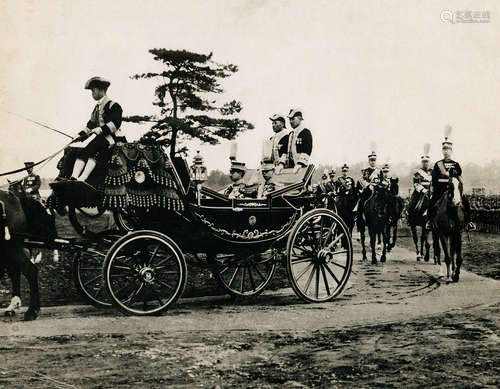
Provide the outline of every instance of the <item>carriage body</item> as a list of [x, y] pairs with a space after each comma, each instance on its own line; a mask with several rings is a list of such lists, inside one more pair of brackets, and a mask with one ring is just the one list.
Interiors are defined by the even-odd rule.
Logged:
[[276, 176], [283, 180], [283, 186], [262, 198], [231, 199], [221, 193], [199, 185], [191, 179], [190, 169], [183, 158], [170, 159], [159, 146], [135, 144], [119, 145], [110, 151], [108, 172], [104, 174], [104, 180], [89, 189], [80, 186], [78, 196], [71, 193], [77, 184], [68, 182], [52, 187], [73, 208], [92, 205], [113, 211], [123, 234], [107, 251], [103, 265], [103, 283], [113, 303], [125, 313], [139, 315], [155, 314], [164, 310], [181, 296], [186, 282], [186, 255], [204, 258], [204, 265], [210, 268], [218, 282], [231, 294], [242, 296], [255, 295], [263, 291], [270, 281], [278, 264], [285, 263], [292, 288], [301, 299], [314, 302], [328, 301], [340, 294], [346, 285], [352, 266], [352, 245], [349, 231], [340, 217], [328, 209], [314, 209], [314, 196], [311, 189], [311, 180], [315, 167], [311, 164], [297, 175], [290, 171]]

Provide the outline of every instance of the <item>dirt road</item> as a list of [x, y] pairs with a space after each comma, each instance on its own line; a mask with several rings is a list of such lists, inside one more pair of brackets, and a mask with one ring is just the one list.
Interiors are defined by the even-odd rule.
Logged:
[[113, 310], [101, 311], [85, 306], [45, 307], [38, 321], [25, 323], [20, 321], [20, 315], [12, 320], [4, 319], [0, 322], [0, 338], [7, 363], [0, 365], [0, 387], [20, 387], [50, 388], [54, 387], [123, 388], [145, 384], [149, 387], [353, 387], [420, 387], [439, 382], [441, 387], [497, 387], [499, 382], [499, 338], [500, 282], [463, 271], [459, 284], [448, 284], [437, 278], [437, 267], [431, 264], [415, 262], [413, 253], [398, 247], [389, 256], [388, 264], [373, 266], [356, 260], [350, 288], [335, 302], [324, 304], [303, 304], [287, 289], [267, 293], [251, 301], [236, 301], [223, 297], [183, 300], [164, 316], [144, 318], [124, 316]]

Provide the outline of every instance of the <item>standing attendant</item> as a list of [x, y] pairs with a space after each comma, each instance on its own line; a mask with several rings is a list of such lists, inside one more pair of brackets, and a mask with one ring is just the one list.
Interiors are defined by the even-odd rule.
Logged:
[[303, 116], [301, 110], [295, 109], [291, 109], [288, 116], [292, 129], [287, 137], [287, 152], [281, 158], [276, 170], [278, 172], [283, 168], [293, 168], [294, 172], [298, 172], [301, 168], [306, 167], [309, 163], [309, 159], [312, 153], [313, 141], [312, 135], [310, 130], [304, 127], [303, 122]]
[[276, 114], [269, 118], [272, 123], [272, 127], [274, 134], [270, 139], [272, 144], [272, 161], [274, 165], [279, 164], [282, 158], [286, 158], [288, 142], [288, 133], [286, 129], [286, 123], [284, 115]]
[[86, 181], [96, 166], [96, 158], [103, 152], [112, 146], [118, 141], [125, 141], [120, 129], [122, 121], [122, 109], [119, 104], [109, 99], [106, 94], [111, 82], [101, 77], [93, 77], [85, 83], [85, 89], [91, 90], [92, 97], [97, 103], [93, 111], [85, 129], [78, 134], [83, 139], [92, 135], [96, 136], [81, 150], [75, 162], [71, 179], [82, 181]]

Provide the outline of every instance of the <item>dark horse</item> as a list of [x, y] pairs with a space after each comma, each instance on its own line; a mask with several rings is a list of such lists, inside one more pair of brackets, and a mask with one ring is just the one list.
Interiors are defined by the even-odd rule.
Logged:
[[[408, 217], [407, 222], [410, 227], [416, 251], [416, 258], [418, 262], [424, 255], [424, 260], [428, 263], [430, 256], [429, 231], [426, 227], [427, 221], [427, 214], [430, 200], [428, 193], [423, 193], [413, 192], [407, 211]], [[433, 238], [434, 263], [440, 265], [440, 251], [439, 240], [433, 230], [432, 234]], [[418, 227], [422, 228], [421, 229], [420, 241], [418, 234]]]
[[458, 282], [459, 278], [462, 261], [462, 244], [461, 235], [465, 225], [464, 221], [463, 202], [463, 192], [462, 185], [457, 177], [451, 177], [446, 191], [436, 203], [436, 212], [432, 221], [436, 234], [443, 249], [447, 272], [447, 279], [451, 278], [453, 282]]
[[352, 235], [352, 231], [354, 227], [355, 221], [354, 207], [355, 207], [357, 200], [356, 191], [352, 190], [347, 190], [345, 191], [340, 191], [335, 198], [335, 202], [338, 215], [343, 219]]
[[398, 223], [399, 219], [401, 219], [404, 207], [404, 202], [402, 198], [398, 196], [399, 192], [399, 178], [390, 178], [390, 183], [389, 192], [387, 198], [387, 207], [388, 221], [386, 227], [386, 231], [388, 242], [387, 250], [389, 253], [396, 244], [397, 239]]
[[387, 190], [376, 184], [372, 190], [365, 190], [361, 195], [360, 201], [364, 202], [362, 216], [358, 211], [357, 226], [360, 234], [362, 249], [363, 260], [367, 260], [365, 244], [365, 229], [368, 228], [370, 239], [370, 244], [372, 255], [372, 264], [377, 264], [376, 247], [376, 239], [378, 234], [381, 234], [383, 246], [380, 261], [385, 263], [388, 242], [387, 229], [387, 224], [389, 219], [389, 215], [387, 210], [388, 198]]
[[40, 299], [38, 283], [38, 270], [28, 257], [23, 245], [24, 237], [33, 235], [50, 238], [55, 236], [55, 230], [54, 219], [45, 210], [41, 203], [33, 199], [20, 197], [15, 194], [22, 193], [19, 188], [12, 184], [11, 189], [15, 189], [15, 193], [11, 192], [0, 191], [0, 228], [0, 274], [6, 271], [12, 283], [12, 296], [11, 303], [4, 313], [8, 316], [15, 314], [15, 309], [21, 306], [20, 291], [20, 278], [21, 272], [28, 281], [30, 289], [30, 301], [28, 309], [24, 315], [24, 320], [35, 320], [40, 312]]

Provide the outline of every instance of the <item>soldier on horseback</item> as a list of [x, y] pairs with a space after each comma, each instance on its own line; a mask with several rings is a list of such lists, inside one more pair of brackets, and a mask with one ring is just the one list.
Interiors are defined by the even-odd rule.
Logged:
[[377, 156], [374, 150], [368, 156], [368, 160], [369, 166], [362, 170], [362, 175], [358, 182], [359, 199], [357, 207], [357, 211], [358, 219], [363, 217], [363, 209], [364, 203], [369, 196], [372, 192], [373, 186], [378, 184], [380, 181], [381, 173], [380, 169], [376, 166]]
[[40, 195], [39, 191], [41, 184], [40, 176], [33, 173], [33, 169], [34, 163], [32, 162], [25, 162], [26, 172], [27, 170], [28, 175], [22, 180], [21, 184], [27, 197], [29, 197], [36, 200], [40, 200]]
[[411, 195], [408, 207], [409, 211], [417, 210], [421, 209], [423, 203], [425, 198], [429, 196], [429, 192], [432, 179], [432, 170], [430, 166], [430, 158], [428, 154], [430, 145], [426, 144], [424, 147], [424, 155], [421, 156], [421, 167], [416, 170], [413, 176], [413, 184], [414, 190]]
[[355, 190], [355, 183], [354, 179], [350, 176], [349, 175], [349, 167], [346, 163], [341, 167], [342, 175], [337, 179], [335, 184], [336, 186], [336, 193], [341, 194], [339, 193], [346, 194], [352, 194]]
[[317, 185], [316, 190], [316, 202], [318, 206], [325, 206], [329, 209], [334, 209], [334, 198], [336, 193], [335, 176], [335, 172], [333, 168], [329, 173], [326, 169], [322, 175], [322, 181]]
[[80, 152], [74, 164], [71, 179], [82, 181], [86, 181], [96, 166], [96, 160], [98, 156], [119, 141], [125, 140], [120, 130], [122, 119], [122, 109], [119, 104], [109, 99], [106, 93], [111, 82], [101, 77], [93, 77], [85, 83], [85, 89], [91, 90], [93, 99], [97, 101], [96, 105], [87, 124], [86, 128], [79, 133], [80, 138], [83, 140], [94, 134], [95, 136]]
[[[432, 191], [428, 213], [428, 222], [426, 228], [431, 229], [433, 220], [436, 214], [436, 204], [446, 191], [449, 185], [450, 179], [454, 177], [458, 179], [463, 191], [463, 185], [462, 170], [459, 163], [451, 159], [453, 143], [448, 138], [452, 128], [448, 126], [445, 133], [445, 139], [442, 143], [442, 147], [443, 159], [435, 163], [432, 173]], [[474, 229], [474, 225], [470, 219], [470, 205], [466, 197], [463, 195], [463, 202], [464, 220], [468, 229]]]

